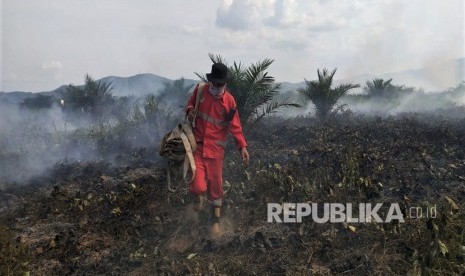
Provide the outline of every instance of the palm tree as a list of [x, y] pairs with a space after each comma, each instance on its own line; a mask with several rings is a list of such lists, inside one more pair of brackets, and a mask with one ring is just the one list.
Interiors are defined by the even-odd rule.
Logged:
[[63, 96], [64, 100], [65, 108], [70, 108], [71, 110], [84, 112], [90, 115], [95, 119], [99, 119], [107, 108], [114, 102], [114, 98], [111, 93], [112, 87], [112, 82], [108, 83], [96, 81], [86, 73], [85, 80], [85, 84], [82, 86], [75, 86], [71, 84], [68, 86]]
[[[245, 127], [250, 124], [255, 123], [267, 115], [272, 114], [285, 107], [300, 107], [300, 105], [291, 101], [290, 99], [285, 99], [278, 101], [274, 98], [279, 94], [280, 84], [275, 83], [275, 79], [266, 72], [273, 62], [273, 59], [265, 59], [247, 67], [242, 66], [242, 64], [234, 62], [232, 66], [228, 66], [228, 70], [230, 78], [227, 85], [228, 91], [230, 91], [236, 100], [237, 109], [240, 115], [242, 125]], [[227, 65], [222, 56], [218, 55], [209, 54], [210, 59], [214, 63], [220, 62]], [[207, 82], [206, 76], [196, 73], [198, 77]]]
[[337, 68], [330, 73], [329, 73], [327, 69], [317, 70], [318, 76], [318, 80], [310, 81], [305, 79], [306, 87], [300, 87], [297, 91], [308, 97], [313, 103], [316, 107], [316, 116], [324, 120], [330, 115], [332, 111], [334, 106], [340, 97], [344, 95], [351, 89], [361, 87], [357, 84], [342, 84], [333, 89], [331, 87], [333, 82], [333, 78]]
[[191, 85], [186, 84], [186, 80], [183, 78], [176, 80], [172, 82], [165, 82], [163, 89], [159, 91], [158, 101], [159, 101], [167, 105], [171, 105], [176, 104], [181, 105], [178, 103], [183, 103], [187, 102], [189, 94], [193, 87], [193, 84]]
[[394, 86], [391, 84], [392, 80], [392, 78], [386, 81], [385, 81], [381, 78], [376, 78], [371, 81], [367, 81], [366, 83], [366, 87], [364, 87], [364, 91], [371, 97], [383, 97], [388, 95], [388, 91], [393, 91]]
[[144, 103], [144, 112], [146, 121], [150, 124], [154, 124], [155, 121], [156, 123], [157, 118], [157, 114], [160, 110], [159, 106], [159, 102], [156, 97], [152, 94], [147, 96], [146, 97]]

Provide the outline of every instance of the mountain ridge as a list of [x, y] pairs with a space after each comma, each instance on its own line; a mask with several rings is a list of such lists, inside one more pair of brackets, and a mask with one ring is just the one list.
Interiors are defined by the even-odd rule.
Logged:
[[[465, 58], [460, 58], [451, 60], [435, 65], [426, 66], [422, 68], [406, 70], [398, 72], [385, 73], [380, 75], [368, 74], [363, 74], [350, 78], [338, 79], [336, 74], [334, 80], [335, 84], [346, 83], [358, 83], [363, 87], [367, 82], [377, 78], [381, 78], [387, 80], [392, 78], [395, 85], [404, 85], [409, 87], [413, 87], [429, 91], [437, 91], [444, 90], [457, 85], [465, 80]], [[175, 81], [165, 77], [150, 73], [143, 73], [127, 77], [113, 76], [104, 77], [95, 81], [111, 82], [113, 88], [112, 92], [114, 96], [143, 96], [149, 94], [157, 94], [166, 84], [170, 84]], [[0, 92], [0, 101], [14, 103], [18, 103], [27, 98], [37, 94], [48, 95], [56, 95], [65, 90], [68, 85], [62, 85], [52, 91], [34, 92], [20, 91], [4, 92]], [[282, 85], [281, 92], [293, 91], [305, 85], [304, 81], [296, 83], [288, 82], [280, 82]], [[184, 78], [187, 85], [192, 85], [200, 81]]]

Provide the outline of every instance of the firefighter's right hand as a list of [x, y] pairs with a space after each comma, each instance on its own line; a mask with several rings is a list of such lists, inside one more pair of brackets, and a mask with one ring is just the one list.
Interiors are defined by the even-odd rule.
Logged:
[[246, 147], [242, 147], [240, 151], [240, 153], [244, 163], [248, 164], [250, 160], [250, 157]]

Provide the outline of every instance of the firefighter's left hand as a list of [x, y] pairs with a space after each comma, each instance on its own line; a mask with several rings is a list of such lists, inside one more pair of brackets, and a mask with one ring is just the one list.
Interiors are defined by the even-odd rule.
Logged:
[[250, 158], [249, 155], [249, 154], [246, 147], [242, 147], [244, 148], [241, 148], [241, 156], [242, 158], [245, 163], [249, 163]]

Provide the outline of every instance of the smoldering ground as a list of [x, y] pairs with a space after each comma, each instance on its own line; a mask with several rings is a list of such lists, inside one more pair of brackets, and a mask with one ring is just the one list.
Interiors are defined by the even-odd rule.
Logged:
[[[390, 89], [379, 95], [370, 95], [366, 85], [354, 90], [343, 96], [334, 104], [334, 109], [341, 113], [345, 111], [351, 112], [357, 115], [385, 117], [417, 113], [417, 117], [436, 115], [440, 115], [446, 118], [461, 118], [465, 117], [462, 109], [465, 105], [465, 82], [461, 82], [454, 87], [441, 91], [427, 91], [413, 87], [408, 87], [403, 85], [393, 84]], [[295, 91], [286, 91], [281, 98], [291, 98], [302, 104], [300, 108], [281, 110], [276, 113], [279, 117], [289, 118], [305, 116], [314, 116], [316, 112], [315, 105], [303, 95]]]
[[456, 111], [465, 105], [465, 81], [454, 87], [444, 91], [433, 91], [427, 92], [413, 88], [408, 88], [401, 86], [395, 88], [385, 95], [374, 97], [366, 94], [352, 95], [348, 95], [341, 99], [341, 104], [347, 104], [348, 108], [354, 112], [368, 115], [393, 116], [408, 113], [418, 113], [420, 117], [423, 115], [430, 115], [435, 114], [444, 116], [450, 118], [456, 118], [464, 116]]
[[161, 104], [151, 105], [147, 102], [155, 103], [155, 99], [119, 97], [97, 119], [82, 110], [75, 110], [67, 109], [67, 101], [62, 106], [59, 99], [55, 99], [54, 103], [50, 108], [30, 109], [18, 104], [0, 102], [0, 181], [23, 183], [32, 177], [41, 175], [56, 164], [91, 161], [104, 161], [121, 165], [128, 164], [136, 157], [140, 159], [144, 149], [151, 149], [153, 154], [146, 153], [142, 158], [147, 162], [154, 162], [158, 160], [158, 156], [155, 152], [162, 135], [175, 124], [179, 117], [181, 109]]
[[0, 126], [1, 130], [0, 159], [1, 165], [0, 178], [4, 181], [13, 181], [20, 182], [29, 179], [31, 176], [41, 174], [47, 168], [61, 160], [86, 160], [95, 159], [96, 155], [92, 149], [95, 147], [95, 143], [84, 143], [71, 145], [72, 140], [71, 135], [79, 129], [71, 123], [67, 123], [59, 106], [55, 105], [51, 109], [31, 111], [15, 105], [9, 105], [4, 103], [0, 105]]
[[[421, 114], [405, 118], [402, 114], [383, 118], [345, 114], [325, 124], [311, 117], [267, 119], [248, 129], [247, 136], [252, 159], [248, 165], [243, 165], [232, 144], [224, 163], [224, 179], [231, 184], [225, 196], [225, 218], [230, 218], [234, 224], [231, 232], [216, 241], [209, 236], [208, 212], [206, 221], [197, 224], [186, 218], [184, 212], [192, 200], [184, 182], [178, 192], [170, 192], [166, 185], [166, 173], [159, 164], [144, 165], [140, 163], [118, 167], [103, 160], [114, 148], [131, 153], [118, 155], [113, 160], [139, 160], [140, 151], [124, 146], [145, 137], [148, 130], [161, 130], [169, 117], [155, 111], [159, 117], [149, 115], [150, 106], [140, 105], [137, 112], [132, 111], [127, 121], [105, 122], [103, 130], [92, 122], [84, 131], [80, 125], [72, 134], [83, 145], [92, 144], [99, 161], [63, 164], [53, 168], [53, 175], [44, 184], [0, 189], [0, 224], [10, 231], [11, 236], [1, 235], [11, 244], [0, 259], [21, 265], [22, 271], [33, 271], [38, 274], [132, 274], [136, 275], [177, 274], [309, 274], [391, 274], [400, 275], [438, 272], [444, 274], [460, 274], [463, 270], [462, 239], [463, 213], [457, 211], [463, 208], [465, 169], [464, 121]], [[355, 225], [355, 230], [336, 224], [316, 224], [305, 222], [298, 225], [266, 223], [266, 202], [309, 202], [357, 202], [382, 201], [409, 204], [432, 202], [438, 205], [438, 213], [444, 217], [435, 221], [411, 220], [402, 225], [383, 224], [381, 229], [375, 224]], [[146, 125], [147, 117], [161, 124]], [[27, 248], [28, 255], [21, 255], [17, 248]], [[67, 125], [80, 116], [69, 116]], [[48, 130], [55, 134], [53, 126]]]
[[[163, 134], [173, 127], [176, 122], [182, 120], [182, 107], [193, 87], [179, 80], [171, 84], [166, 84], [164, 88], [155, 95], [149, 95], [141, 98], [131, 97], [115, 97], [93, 116], [83, 109], [71, 109], [68, 102], [63, 103], [59, 97], [54, 98], [53, 104], [48, 108], [30, 109], [19, 104], [0, 102], [0, 180], [10, 182], [23, 182], [46, 171], [57, 163], [91, 161], [104, 161], [113, 162], [118, 161], [120, 165], [131, 161], [140, 149], [150, 149], [154, 152]], [[345, 107], [339, 110], [349, 111], [357, 115], [379, 116], [383, 117], [414, 113], [421, 117], [436, 115], [452, 118], [464, 118], [463, 107], [465, 103], [465, 83], [461, 83], [445, 91], [425, 92], [421, 90], [398, 85], [388, 94], [376, 97], [363, 93], [347, 95], [341, 98], [336, 105]], [[279, 95], [302, 103], [302, 108], [289, 108], [278, 112], [275, 116], [287, 118], [307, 116], [315, 113], [314, 104], [294, 91]], [[157, 153], [144, 157], [146, 162], [158, 161]]]

